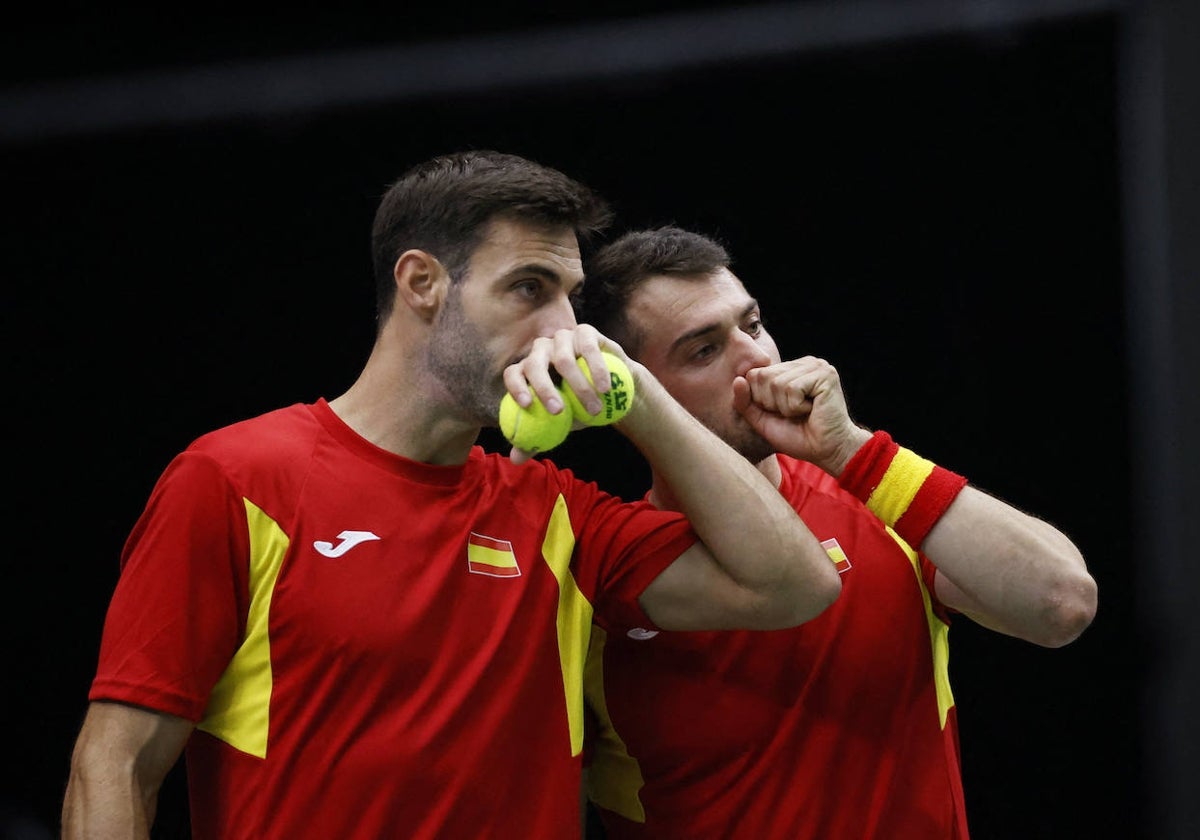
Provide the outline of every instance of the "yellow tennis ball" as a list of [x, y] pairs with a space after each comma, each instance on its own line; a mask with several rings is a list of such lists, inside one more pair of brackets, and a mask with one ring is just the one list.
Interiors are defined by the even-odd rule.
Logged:
[[499, 426], [506, 439], [516, 447], [532, 454], [548, 451], [564, 441], [572, 429], [573, 419], [571, 412], [565, 408], [557, 414], [550, 413], [534, 393], [532, 405], [522, 409], [509, 392], [504, 394], [499, 409]]
[[[602, 402], [602, 409], [597, 415], [589, 414], [571, 388], [564, 383], [562, 390], [566, 403], [570, 408], [575, 419], [589, 426], [602, 426], [617, 422], [625, 416], [632, 404], [635, 389], [633, 377], [628, 367], [621, 358], [608, 351], [601, 351], [609, 370], [611, 390], [600, 395]], [[590, 383], [594, 382], [586, 361], [581, 357], [576, 361]]]

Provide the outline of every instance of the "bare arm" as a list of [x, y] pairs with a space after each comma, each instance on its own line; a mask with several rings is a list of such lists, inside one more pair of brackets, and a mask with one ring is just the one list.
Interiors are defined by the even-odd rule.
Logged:
[[[929, 531], [918, 548], [939, 568], [935, 584], [938, 599], [984, 626], [1049, 648], [1064, 645], [1078, 637], [1093, 620], [1098, 591], [1076, 546], [1055, 527], [969, 485], [962, 490]], [[850, 420], [836, 369], [822, 360], [809, 357], [752, 371], [742, 393], [743, 413], [779, 451], [811, 461], [835, 476], [841, 476], [849, 460], [873, 435]]]
[[1073, 641], [1090, 625], [1097, 607], [1097, 586], [1076, 546], [1057, 529], [969, 485], [963, 490], [931, 530], [920, 548], [939, 569], [935, 582], [937, 596], [945, 605], [963, 612], [982, 626], [1047, 647], [1060, 647]]
[[[840, 591], [840, 578], [818, 540], [765, 476], [679, 405], [644, 366], [627, 358], [617, 345], [601, 337], [593, 328], [584, 325], [570, 331], [562, 330], [552, 339], [538, 339], [526, 360], [506, 370], [506, 384], [519, 400], [527, 380], [548, 407], [555, 394], [547, 371], [551, 362], [580, 397], [594, 391], [574, 361], [584, 355], [593, 369], [603, 369], [600, 345], [624, 358], [635, 378], [637, 395], [629, 412], [616, 426], [642, 453], [656, 473], [665, 479], [700, 539], [644, 590], [640, 604], [659, 627], [672, 630], [743, 629], [773, 629], [795, 626], [816, 616], [834, 601]], [[600, 387], [608, 388], [604, 377], [599, 377]]]
[[679, 509], [686, 514], [703, 543], [690, 549], [648, 586], [641, 599], [644, 610], [659, 626], [669, 629], [777, 628], [796, 625], [815, 617], [835, 600], [840, 591], [840, 578], [823, 547], [775, 487], [757, 468], [716, 436], [679, 405], [645, 369], [638, 366], [638, 401], [619, 427], [641, 451], [656, 474], [666, 482]]
[[95, 702], [90, 705], [74, 749], [62, 813], [62, 840], [89, 840], [105, 838], [148, 838], [155, 814], [158, 793], [164, 779], [179, 757], [194, 726], [190, 721], [123, 704]]

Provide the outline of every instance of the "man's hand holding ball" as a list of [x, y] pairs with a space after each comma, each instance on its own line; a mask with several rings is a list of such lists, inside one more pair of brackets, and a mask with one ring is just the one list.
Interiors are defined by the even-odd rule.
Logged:
[[[551, 414], [535, 395], [529, 408], [520, 407], [510, 393], [506, 393], [501, 401], [499, 413], [500, 428], [506, 439], [514, 446], [532, 455], [548, 451], [561, 444], [572, 430], [575, 421], [585, 426], [602, 426], [617, 422], [625, 416], [631, 407], [635, 392], [633, 376], [624, 361], [611, 352], [601, 351], [608, 370], [610, 389], [599, 393], [602, 409], [595, 415], [589, 413], [569, 386], [564, 383], [559, 388], [565, 407], [557, 414]], [[585, 360], [581, 357], [576, 360], [589, 382], [595, 382], [594, 377]]]

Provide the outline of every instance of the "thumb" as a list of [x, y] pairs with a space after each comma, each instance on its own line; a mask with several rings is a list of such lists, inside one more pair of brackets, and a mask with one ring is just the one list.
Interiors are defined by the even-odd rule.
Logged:
[[747, 379], [742, 376], [738, 376], [733, 381], [733, 407], [740, 413], [745, 414], [746, 410], [751, 406], [752, 400], [751, 388]]
[[747, 378], [738, 376], [733, 382], [733, 408], [761, 434], [763, 430], [763, 424], [767, 417], [767, 412], [757, 403], [753, 399], [750, 385]]

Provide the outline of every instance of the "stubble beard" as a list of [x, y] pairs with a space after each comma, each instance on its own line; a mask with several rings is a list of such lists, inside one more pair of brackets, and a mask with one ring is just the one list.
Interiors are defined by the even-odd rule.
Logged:
[[739, 414], [731, 409], [732, 416], [719, 423], [710, 415], [695, 415], [702, 423], [748, 461], [756, 466], [762, 461], [775, 453], [775, 449]]
[[751, 463], [757, 466], [762, 461], [775, 453], [775, 449], [758, 433], [749, 428], [736, 439], [728, 442], [734, 449]]
[[461, 287], [457, 283], [452, 286], [436, 320], [427, 353], [427, 367], [433, 377], [447, 393], [453, 406], [461, 412], [463, 419], [484, 426], [495, 426], [503, 386], [496, 381], [491, 372], [493, 363], [482, 331], [466, 315], [461, 303]]

